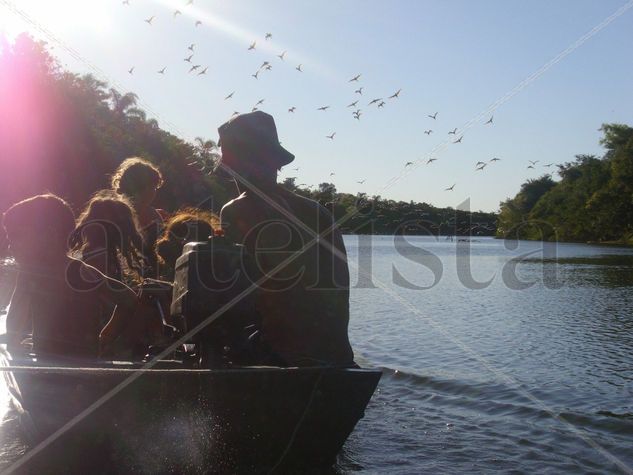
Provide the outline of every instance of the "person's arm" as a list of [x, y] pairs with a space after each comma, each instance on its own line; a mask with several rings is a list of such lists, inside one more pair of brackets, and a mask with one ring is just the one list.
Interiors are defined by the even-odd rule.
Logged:
[[[97, 294], [100, 301], [111, 305], [115, 305], [115, 309], [110, 319], [101, 331], [99, 337], [99, 351], [100, 355], [107, 354], [112, 344], [122, 332], [126, 325], [133, 316], [138, 304], [138, 299], [136, 293], [130, 288], [123, 283], [99, 273], [102, 280], [101, 284], [97, 288]], [[95, 268], [93, 272], [98, 272]]]
[[224, 232], [224, 234], [228, 240], [242, 245], [244, 236], [242, 234], [239, 230], [238, 222], [239, 216], [239, 205], [238, 198], [225, 204], [221, 210], [220, 215], [220, 220], [221, 228]]
[[342, 235], [337, 225], [333, 214], [323, 207], [319, 206], [320, 216], [319, 224], [320, 232], [325, 242], [332, 246], [332, 271], [333, 285], [340, 290], [349, 290], [349, 270], [346, 250]]
[[32, 329], [32, 320], [30, 312], [30, 297], [27, 291], [27, 283], [24, 278], [19, 275], [16, 284], [12, 297], [6, 320], [7, 342], [9, 348], [18, 346], [21, 342]]

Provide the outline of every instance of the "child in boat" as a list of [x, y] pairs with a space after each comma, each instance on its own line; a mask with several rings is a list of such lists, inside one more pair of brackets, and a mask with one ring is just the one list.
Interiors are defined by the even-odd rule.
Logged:
[[181, 256], [184, 245], [188, 242], [204, 241], [214, 234], [214, 229], [219, 228], [219, 220], [217, 216], [211, 212], [194, 208], [186, 208], [176, 212], [167, 222], [162, 235], [156, 243], [156, 251], [158, 258], [160, 273], [161, 278], [168, 281], [173, 281], [174, 277], [176, 260]]
[[136, 214], [129, 202], [123, 195], [119, 195], [110, 190], [102, 190], [94, 195], [77, 221], [77, 225], [71, 240], [74, 250], [80, 252], [82, 261], [95, 267], [108, 276], [125, 282], [133, 288], [139, 297], [139, 302], [133, 319], [125, 324], [113, 319], [106, 326], [107, 318], [104, 322], [103, 336], [111, 336], [112, 343], [117, 340], [111, 349], [120, 357], [129, 357], [144, 356], [149, 346], [156, 343], [166, 343], [165, 334], [174, 331], [165, 327], [171, 301], [172, 288], [169, 283], [142, 278], [145, 261], [140, 251], [143, 247], [142, 237], [138, 229]]
[[19, 349], [22, 339], [32, 332], [33, 351], [40, 355], [71, 357], [94, 358], [98, 356], [100, 343], [108, 345], [112, 335], [100, 336], [102, 313], [104, 309], [116, 307], [111, 319], [117, 322], [130, 320], [137, 304], [137, 297], [131, 289], [121, 282], [106, 276], [97, 269], [69, 256], [69, 238], [76, 226], [72, 210], [64, 200], [52, 194], [33, 196], [14, 205], [3, 214], [3, 225], [7, 235], [10, 253], [17, 261], [19, 272], [7, 319], [7, 331], [11, 349]]
[[138, 157], [133, 157], [123, 161], [114, 173], [111, 179], [111, 188], [117, 193], [126, 197], [136, 212], [143, 236], [143, 252], [149, 262], [151, 274], [146, 273], [146, 276], [157, 277], [157, 261], [154, 251], [156, 240], [163, 230], [165, 213], [151, 206], [158, 189], [163, 185], [163, 178], [158, 168], [148, 161]]
[[139, 282], [144, 262], [144, 257], [141, 252], [143, 245], [143, 239], [138, 229], [138, 223], [135, 211], [127, 199], [109, 190], [103, 190], [96, 193], [90, 200], [81, 214], [77, 221], [76, 227], [71, 239], [71, 247], [81, 255], [82, 261], [96, 268], [109, 277], [122, 281]]

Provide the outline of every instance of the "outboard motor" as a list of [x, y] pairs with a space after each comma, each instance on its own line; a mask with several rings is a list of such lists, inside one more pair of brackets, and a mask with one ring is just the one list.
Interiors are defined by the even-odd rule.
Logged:
[[255, 307], [255, 289], [250, 289], [255, 282], [253, 263], [244, 246], [229, 242], [220, 230], [206, 242], [192, 242], [185, 245], [182, 255], [177, 259], [171, 307], [172, 320], [183, 334], [199, 329], [188, 342], [195, 345], [195, 363], [203, 367], [219, 367], [234, 364], [252, 364], [253, 345], [260, 323]]

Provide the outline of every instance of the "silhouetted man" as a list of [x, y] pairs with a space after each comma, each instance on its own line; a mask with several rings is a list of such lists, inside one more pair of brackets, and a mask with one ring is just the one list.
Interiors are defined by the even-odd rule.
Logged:
[[273, 117], [260, 111], [237, 116], [221, 126], [219, 131], [222, 156], [218, 172], [235, 177], [240, 195], [225, 205], [221, 212], [221, 221], [227, 237], [246, 246], [259, 268], [268, 278], [257, 292], [257, 308], [261, 315], [263, 340], [288, 364], [304, 366], [321, 365], [349, 366], [353, 364], [353, 353], [348, 339], [349, 303], [349, 273], [343, 240], [331, 214], [315, 201], [296, 195], [277, 184], [277, 171], [294, 160], [294, 156], [280, 145]]

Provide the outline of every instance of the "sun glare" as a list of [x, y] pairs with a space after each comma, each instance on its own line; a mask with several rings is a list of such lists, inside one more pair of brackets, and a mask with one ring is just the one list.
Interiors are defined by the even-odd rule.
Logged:
[[[193, 4], [183, 8], [183, 2], [175, 0], [154, 0], [171, 11], [179, 10], [181, 14], [195, 20], [201, 21], [202, 25], [213, 29], [220, 32], [227, 37], [244, 45], [245, 48], [254, 41], [262, 38], [264, 31], [251, 31]], [[257, 41], [257, 48], [271, 54], [277, 55], [283, 51], [287, 51], [287, 55], [293, 58], [297, 63], [301, 63], [312, 71], [320, 74], [330, 79], [339, 78], [331, 69], [312, 58], [307, 57], [306, 55], [274, 40], [269, 41]]]
[[0, 0], [0, 33], [8, 37], [12, 38], [25, 31], [35, 33], [34, 26], [31, 22], [35, 22], [56, 33], [62, 33], [72, 30], [76, 31], [84, 29], [92, 32], [101, 33], [110, 29], [111, 23], [110, 9], [116, 4], [107, 0], [22, 0], [18, 2], [14, 0]]

